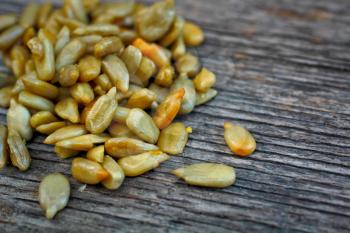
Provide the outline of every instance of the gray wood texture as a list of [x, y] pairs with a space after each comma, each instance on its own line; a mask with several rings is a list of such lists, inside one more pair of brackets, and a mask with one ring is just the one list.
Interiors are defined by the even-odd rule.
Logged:
[[[174, 157], [156, 170], [136, 178], [128, 178], [118, 191], [110, 191], [98, 186], [88, 186], [82, 193], [78, 189], [81, 185], [70, 177], [70, 160], [61, 161], [55, 155], [51, 146], [42, 144], [43, 136], [38, 135], [28, 144], [33, 160], [30, 171], [21, 173], [11, 166], [0, 172], [0, 232], [238, 232], [324, 232], [337, 233], [350, 232], [350, 25], [350, 0], [268, 0], [264, 1], [248, 0], [177, 0], [178, 11], [187, 18], [201, 25], [205, 31], [206, 43], [194, 51], [200, 58], [203, 65], [216, 73], [219, 95], [211, 102], [195, 109], [192, 114], [179, 118], [194, 129], [183, 156]], [[223, 189], [215, 189], [191, 187], [171, 175], [169, 171], [180, 166], [205, 161], [224, 163], [236, 167], [237, 180], [234, 186]], [[72, 194], [68, 206], [51, 221], [45, 219], [37, 201], [39, 182], [46, 174], [59, 171], [69, 176], [72, 186]], [[225, 121], [235, 122], [246, 126], [256, 137], [258, 147], [254, 154], [246, 158], [240, 158], [232, 155], [223, 140], [223, 125]], [[0, 12], [19, 12], [26, 0], [0, 0]], [[5, 123], [5, 109], [0, 109], [0, 122]]]

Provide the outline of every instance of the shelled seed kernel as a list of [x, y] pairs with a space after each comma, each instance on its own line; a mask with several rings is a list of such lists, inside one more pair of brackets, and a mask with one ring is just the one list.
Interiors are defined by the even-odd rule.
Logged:
[[254, 138], [248, 130], [241, 126], [232, 124], [227, 122], [225, 123], [224, 124], [224, 137], [227, 144], [233, 153], [240, 156], [247, 156], [251, 154], [255, 151], [256, 147], [256, 142]]
[[109, 174], [99, 163], [82, 158], [75, 158], [72, 163], [72, 169], [71, 167], [72, 176], [77, 180], [82, 183], [89, 184], [96, 184], [109, 177]]
[[42, 209], [44, 210], [46, 218], [51, 219], [55, 216], [57, 212], [63, 209], [67, 204], [69, 199], [70, 193], [70, 185], [68, 179], [63, 175], [59, 173], [53, 173], [44, 177], [40, 184], [39, 189], [39, 201]]
[[191, 185], [194, 185], [208, 187], [223, 188], [232, 185], [235, 181], [236, 177], [234, 168], [223, 164], [207, 163], [197, 163], [199, 164], [194, 164], [173, 170], [171, 173], [182, 179], [187, 183]]

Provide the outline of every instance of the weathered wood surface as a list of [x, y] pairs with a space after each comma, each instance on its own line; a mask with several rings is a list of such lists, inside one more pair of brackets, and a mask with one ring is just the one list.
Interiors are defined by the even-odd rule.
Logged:
[[[199, 23], [206, 32], [206, 43], [195, 51], [200, 57], [203, 64], [217, 74], [219, 94], [215, 100], [198, 108], [191, 114], [181, 118], [194, 129], [183, 156], [173, 158], [154, 171], [137, 178], [127, 179], [122, 188], [117, 191], [109, 191], [100, 187], [88, 186], [84, 192], [78, 192], [79, 184], [70, 178], [72, 185], [72, 196], [67, 208], [52, 221], [45, 220], [37, 201], [38, 184], [44, 175], [58, 171], [70, 176], [70, 160], [62, 161], [56, 157], [51, 146], [42, 145], [43, 137], [38, 134], [29, 145], [33, 160], [31, 169], [23, 174], [11, 167], [0, 172], [0, 232], [219, 232], [350, 232], [350, 14], [350, 2], [346, 0], [306, 0], [302, 1], [286, 0], [257, 1], [253, 0], [209, 0], [183, 1], [177, 0], [179, 11], [189, 19]], [[169, 174], [169, 170], [184, 165], [202, 161], [219, 162], [234, 166], [237, 172], [237, 181], [234, 186], [224, 189], [214, 189], [190, 187]], [[257, 139], [258, 147], [256, 152], [248, 158], [238, 158], [231, 155], [223, 140], [223, 121], [237, 122], [248, 127]], [[26, 1], [22, 0], [1, 0], [0, 5], [1, 12], [18, 12]], [[5, 123], [5, 110], [1, 110], [0, 122]]]

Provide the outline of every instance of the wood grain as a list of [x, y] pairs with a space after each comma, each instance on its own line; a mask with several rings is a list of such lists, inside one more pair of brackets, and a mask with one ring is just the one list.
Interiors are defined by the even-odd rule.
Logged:
[[[219, 95], [212, 102], [197, 108], [192, 114], [179, 118], [194, 129], [185, 152], [179, 157], [174, 157], [159, 168], [140, 177], [127, 179], [119, 191], [109, 191], [100, 187], [89, 186], [82, 192], [77, 191], [81, 185], [70, 177], [70, 160], [61, 161], [54, 155], [52, 147], [42, 144], [43, 137], [37, 134], [29, 146], [33, 161], [29, 172], [21, 173], [11, 166], [0, 172], [0, 232], [9, 232], [266, 232], [270, 233], [277, 232], [350, 232], [350, 29], [349, 0], [307, 0], [303, 1], [285, 0], [257, 1], [221, 0], [177, 1], [179, 13], [201, 25], [206, 33], [206, 44], [192, 51], [200, 57], [202, 64], [217, 74]], [[201, 161], [219, 162], [234, 166], [237, 172], [237, 183], [232, 187], [221, 189], [190, 187], [168, 173], [171, 169]], [[45, 219], [37, 201], [38, 184], [44, 175], [57, 171], [68, 175], [72, 184], [72, 196], [67, 208], [50, 221]], [[248, 158], [237, 158], [231, 154], [223, 140], [223, 124], [226, 120], [245, 125], [256, 137], [258, 145], [257, 151]], [[1, 0], [0, 12], [19, 12], [26, 0]], [[5, 123], [5, 110], [0, 109], [0, 122]]]

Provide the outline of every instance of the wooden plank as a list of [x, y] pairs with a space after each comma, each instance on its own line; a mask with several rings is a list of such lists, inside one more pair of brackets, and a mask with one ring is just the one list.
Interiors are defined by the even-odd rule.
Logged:
[[[0, 172], [0, 232], [94, 232], [98, 231], [109, 232], [335, 232], [350, 232], [350, 204], [350, 49], [349, 45], [350, 29], [349, 1], [307, 0], [303, 1], [283, 0], [260, 1], [248, 0], [203, 0], [199, 1], [177, 1], [178, 9], [181, 14], [201, 25], [206, 33], [206, 41], [203, 46], [192, 51], [200, 57], [202, 64], [217, 73], [219, 95], [211, 102], [198, 108], [193, 113], [179, 118], [194, 129], [183, 156], [173, 158], [154, 171], [137, 178], [127, 179], [119, 191], [109, 191], [100, 187], [88, 186], [84, 192], [78, 192], [80, 184], [70, 178], [72, 185], [72, 196], [67, 208], [51, 221], [45, 219], [37, 202], [37, 191], [40, 180], [48, 173], [58, 171], [70, 176], [70, 160], [61, 161], [54, 155], [52, 147], [42, 144], [43, 137], [37, 134], [28, 145], [33, 159], [31, 170], [20, 174], [16, 169], [9, 167]], [[169, 173], [175, 167], [202, 161], [224, 163], [236, 167], [237, 181], [234, 186], [220, 190], [187, 186]], [[256, 137], [258, 145], [257, 151], [251, 157], [239, 158], [232, 156], [223, 139], [223, 124], [227, 120], [245, 125]], [[22, 0], [2, 0], [0, 4], [0, 12], [19, 12], [26, 2]], [[0, 109], [0, 122], [5, 123], [5, 110]]]

